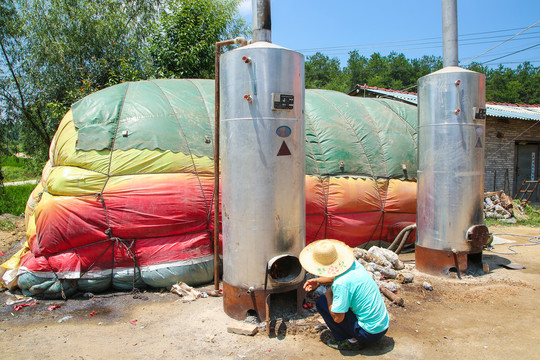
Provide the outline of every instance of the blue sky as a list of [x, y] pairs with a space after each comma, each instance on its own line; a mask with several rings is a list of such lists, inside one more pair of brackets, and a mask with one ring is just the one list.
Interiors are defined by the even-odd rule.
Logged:
[[[441, 0], [271, 0], [272, 22], [272, 42], [300, 52], [307, 56], [313, 55], [317, 51], [339, 59], [342, 66], [346, 66], [349, 51], [356, 49], [363, 55], [369, 57], [374, 51], [386, 55], [392, 51], [403, 53], [409, 58], [417, 58], [427, 55], [442, 56], [442, 39]], [[459, 59], [461, 64], [499, 44], [528, 27], [540, 21], [540, 0], [457, 0], [458, 11]], [[475, 61], [495, 67], [501, 64], [507, 67], [514, 67], [525, 61], [529, 61], [535, 66], [540, 66], [540, 23], [520, 35], [479, 57]], [[251, 0], [244, 0], [240, 7], [240, 12], [251, 25]]]

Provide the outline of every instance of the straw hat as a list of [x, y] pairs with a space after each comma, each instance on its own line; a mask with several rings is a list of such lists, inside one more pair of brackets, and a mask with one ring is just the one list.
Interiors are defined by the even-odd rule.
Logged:
[[299, 259], [301, 264], [305, 270], [317, 276], [332, 277], [340, 275], [347, 271], [352, 265], [355, 258], [352, 249], [344, 243], [340, 241], [331, 239], [325, 239], [323, 240], [319, 240], [309, 244], [300, 252]]

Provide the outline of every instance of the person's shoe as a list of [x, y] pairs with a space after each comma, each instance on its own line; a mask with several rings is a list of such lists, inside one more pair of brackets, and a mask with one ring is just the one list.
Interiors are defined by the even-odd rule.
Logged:
[[325, 343], [330, 347], [339, 350], [359, 350], [361, 347], [359, 342], [353, 343], [349, 342], [347, 339], [339, 341], [334, 339], [330, 339]]

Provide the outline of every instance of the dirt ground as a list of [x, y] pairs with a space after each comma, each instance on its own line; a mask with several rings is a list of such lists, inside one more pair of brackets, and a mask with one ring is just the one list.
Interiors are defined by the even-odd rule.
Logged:
[[7, 230], [3, 231], [0, 227], [0, 264], [9, 259], [11, 255], [20, 249], [20, 244], [25, 238], [25, 233], [24, 216], [17, 216], [9, 214], [2, 214], [0, 217], [0, 223], [5, 224]]
[[[306, 310], [294, 319], [278, 322], [269, 337], [261, 326], [259, 333], [252, 337], [227, 333], [227, 325], [233, 322], [223, 311], [222, 298], [214, 297], [202, 298], [192, 302], [182, 302], [179, 297], [168, 292], [118, 293], [97, 294], [92, 297], [88, 294], [66, 301], [39, 300], [38, 304], [14, 312], [14, 305], [5, 304], [14, 297], [3, 291], [0, 297], [0, 359], [153, 359], [158, 357], [169, 359], [330, 359], [367, 356], [379, 359], [523, 359], [539, 358], [540, 338], [539, 297], [537, 291], [540, 286], [540, 246], [520, 246], [512, 248], [519, 254], [503, 255], [485, 251], [484, 260], [490, 267], [490, 273], [477, 277], [465, 276], [461, 281], [454, 276], [446, 278], [430, 276], [416, 272], [413, 284], [402, 285], [397, 293], [406, 300], [404, 308], [388, 304], [391, 320], [389, 331], [380, 344], [354, 352], [337, 351], [329, 348], [320, 341], [321, 333], [318, 315]], [[489, 229], [495, 234], [505, 233], [538, 236], [540, 228], [496, 226]], [[1, 252], [9, 251], [19, 240], [12, 233], [0, 235]], [[509, 270], [500, 265], [518, 262], [526, 267], [521, 270]], [[505, 236], [500, 237], [518, 241], [514, 244], [530, 244], [527, 237]], [[402, 254], [401, 258], [408, 263], [414, 262], [414, 254]], [[496, 252], [508, 252], [508, 244], [494, 246]], [[429, 291], [421, 287], [424, 281], [431, 283], [434, 290]], [[49, 307], [59, 304], [58, 308], [48, 312]], [[199, 290], [212, 289], [210, 285]]]

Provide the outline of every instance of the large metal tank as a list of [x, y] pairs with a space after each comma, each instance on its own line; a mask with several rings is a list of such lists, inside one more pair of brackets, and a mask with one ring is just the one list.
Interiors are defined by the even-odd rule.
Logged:
[[223, 280], [225, 312], [231, 317], [244, 319], [248, 310], [254, 310], [261, 318], [264, 312], [263, 305], [269, 292], [278, 292], [301, 287], [305, 275], [298, 261], [298, 255], [305, 245], [305, 203], [304, 180], [305, 171], [304, 158], [304, 60], [303, 55], [265, 41], [258, 42], [224, 53], [221, 62], [221, 128], [223, 252]]
[[441, 70], [420, 78], [418, 82], [418, 116], [419, 130], [418, 163], [417, 227], [416, 256], [417, 267], [422, 271], [433, 272], [445, 271], [453, 267], [457, 268], [458, 274], [467, 268], [467, 254], [480, 253], [487, 238], [487, 229], [483, 224], [483, 198], [485, 131], [485, 78], [483, 74], [478, 73], [453, 66], [447, 66]]

